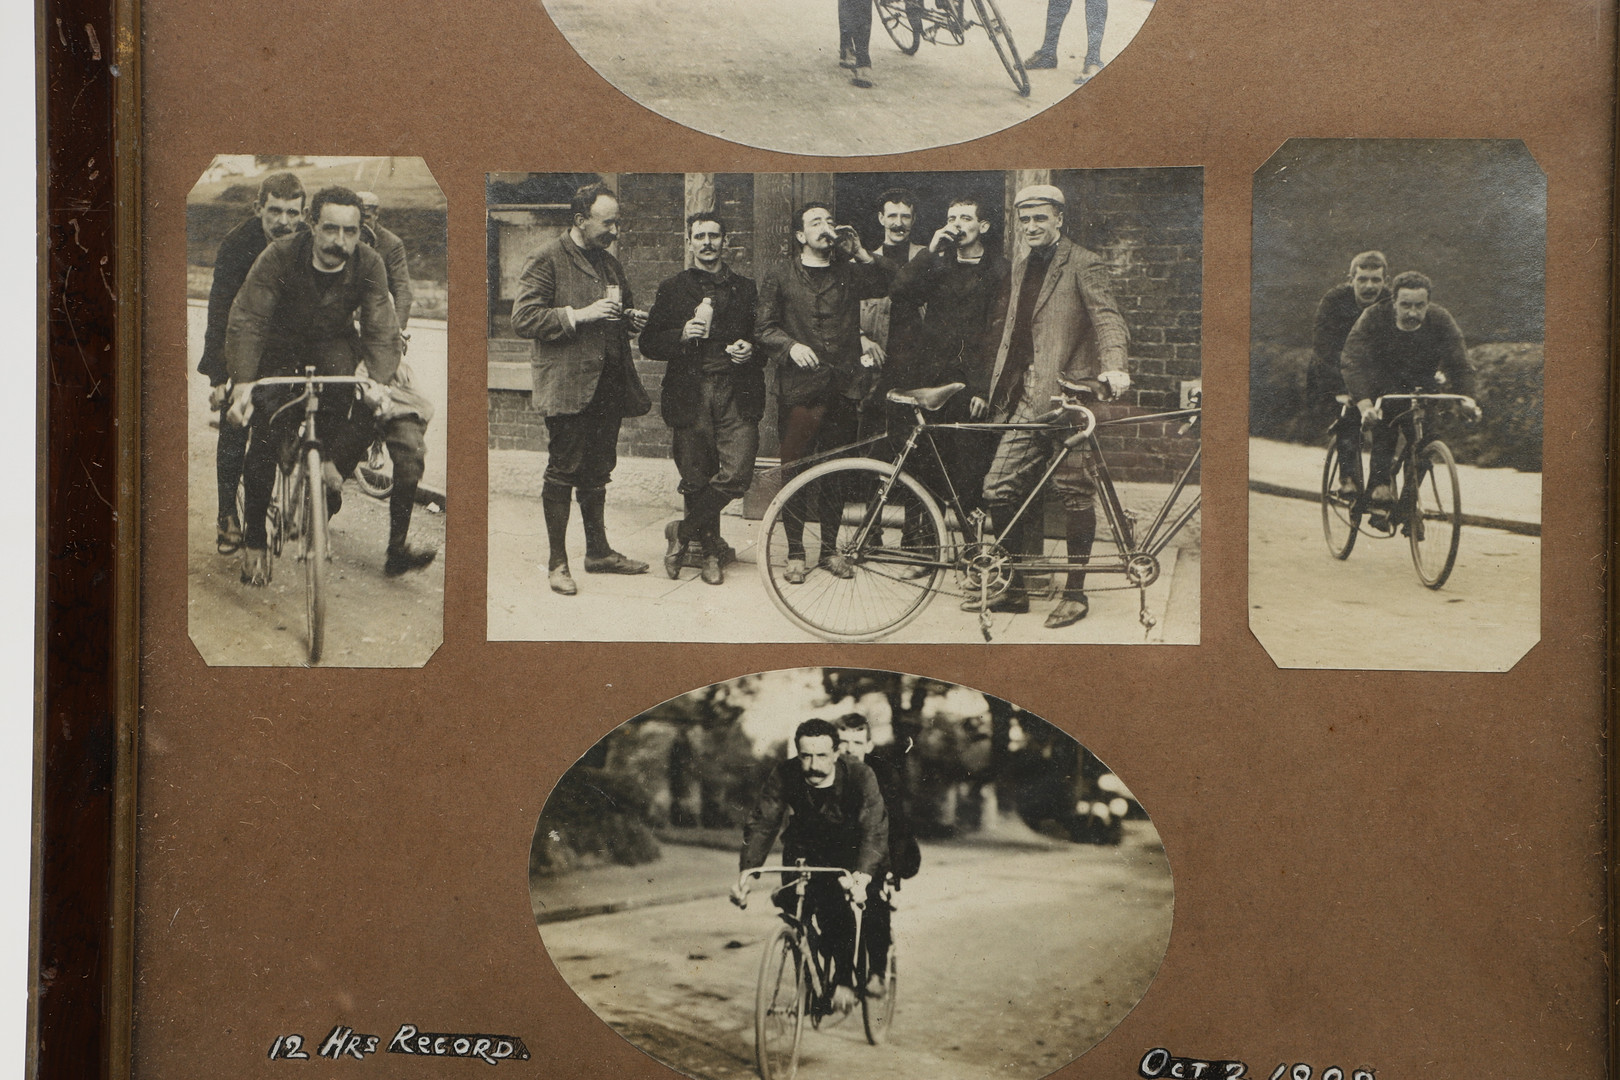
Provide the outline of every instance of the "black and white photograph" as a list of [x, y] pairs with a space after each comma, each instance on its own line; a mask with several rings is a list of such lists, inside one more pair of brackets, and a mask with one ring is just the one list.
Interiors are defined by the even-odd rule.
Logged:
[[766, 150], [829, 156], [892, 154], [966, 142], [1023, 122], [1091, 84], [1126, 50], [1155, 10], [1154, 0], [834, 0], [790, 7], [781, 0], [719, 0], [700, 6], [657, 4], [647, 0], [544, 0], [544, 10], [584, 61], [617, 89], [657, 114], [700, 131]]
[[799, 641], [1196, 643], [1199, 639], [1202, 247], [1202, 171], [1194, 168], [917, 173], [687, 174], [489, 173], [489, 497], [488, 632], [490, 640]]
[[1509, 670], [1540, 638], [1542, 407], [1546, 226], [1546, 177], [1520, 140], [1295, 140], [1288, 141], [1255, 176], [1250, 381], [1250, 627], [1281, 667], [1485, 671]]
[[418, 667], [442, 642], [446, 487], [447, 200], [421, 158], [222, 154], [214, 159], [187, 197], [188, 495], [188, 618], [191, 641], [210, 665], [378, 667]]
[[544, 947], [560, 976], [598, 1017], [637, 1048], [689, 1076], [700, 1078], [946, 1080], [1040, 1078], [1070, 1063], [1106, 1037], [1147, 993], [1170, 942], [1174, 891], [1164, 844], [1127, 782], [1050, 719], [958, 684], [885, 670], [802, 668], [765, 672], [703, 687], [647, 710], [608, 733], [562, 775], [540, 812], [528, 863], [531, 903]]

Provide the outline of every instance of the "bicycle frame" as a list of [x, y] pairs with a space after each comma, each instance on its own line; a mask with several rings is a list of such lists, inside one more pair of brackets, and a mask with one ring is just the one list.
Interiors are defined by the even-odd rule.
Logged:
[[[810, 875], [821, 873], [849, 874], [846, 868], [807, 866], [801, 858], [795, 866], [764, 866], [741, 872], [739, 883], [771, 873], [781, 874], [784, 878], [795, 874], [794, 880], [787, 880], [771, 891], [773, 903], [776, 895], [789, 889], [794, 890], [795, 900], [793, 914], [779, 908], [778, 913], [794, 933], [795, 939], [807, 960], [805, 968], [810, 981], [813, 1001], [821, 1001], [829, 990], [826, 981], [830, 974], [822, 972], [823, 962], [830, 963], [832, 958], [824, 955], [811, 943], [810, 924], [803, 913]], [[855, 916], [855, 932], [851, 971], [859, 971], [864, 903], [853, 899], [851, 903]]]
[[[1010, 432], [1014, 430], [1064, 436], [1040, 476], [1002, 531], [1009, 532], [1039, 504], [1056, 472], [1077, 448], [1084, 452], [1086, 473], [1098, 492], [1104, 517], [1120, 550], [1113, 558], [1093, 556], [1086, 567], [1089, 573], [1124, 573], [1133, 585], [1150, 585], [1157, 577], [1157, 557], [1201, 507], [1201, 492], [1170, 521], [1170, 514], [1201, 461], [1201, 446], [1195, 450], [1146, 530], [1139, 539], [1130, 516], [1123, 507], [1097, 435], [1098, 430], [1148, 423], [1178, 421], [1188, 426], [1199, 421], [1202, 406], [1098, 421], [1084, 405], [1067, 405], [1031, 422], [962, 422], [930, 423], [923, 408], [914, 405], [915, 423], [875, 504], [883, 505], [925, 433], [947, 490], [942, 494], [962, 524], [968, 520], [933, 435], [940, 431]], [[1061, 572], [1071, 568], [1066, 559], [1011, 554], [1010, 563], [1018, 570], [1037, 573]], [[949, 559], [929, 560], [919, 555], [894, 561], [947, 569], [955, 567], [957, 552], [952, 551]], [[856, 533], [855, 546], [863, 545], [878, 522], [869, 518]], [[1059, 421], [1070, 411], [1080, 413], [1078, 427]]]

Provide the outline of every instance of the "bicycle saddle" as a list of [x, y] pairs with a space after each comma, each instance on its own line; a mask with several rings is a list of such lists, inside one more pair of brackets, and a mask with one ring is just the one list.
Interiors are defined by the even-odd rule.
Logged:
[[887, 400], [893, 403], [920, 407], [927, 411], [933, 412], [939, 409], [958, 393], [966, 388], [966, 384], [958, 381], [941, 386], [928, 388], [920, 388], [908, 391], [890, 390], [886, 396]]

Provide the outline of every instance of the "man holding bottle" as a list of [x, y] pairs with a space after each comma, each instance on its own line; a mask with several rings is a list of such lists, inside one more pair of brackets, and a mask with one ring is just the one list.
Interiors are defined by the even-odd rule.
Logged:
[[719, 514], [728, 503], [746, 493], [751, 481], [765, 401], [763, 357], [753, 346], [757, 291], [753, 281], [732, 271], [724, 261], [725, 225], [712, 211], [700, 211], [687, 217], [687, 247], [692, 266], [661, 283], [639, 342], [644, 357], [668, 363], [661, 394], [661, 414], [672, 431], [672, 453], [681, 478], [679, 487], [685, 501], [685, 516], [667, 523], [664, 568], [671, 579], [677, 578], [689, 546], [696, 545], [702, 552], [701, 580], [714, 586], [723, 583], [723, 568], [731, 553], [719, 534]]

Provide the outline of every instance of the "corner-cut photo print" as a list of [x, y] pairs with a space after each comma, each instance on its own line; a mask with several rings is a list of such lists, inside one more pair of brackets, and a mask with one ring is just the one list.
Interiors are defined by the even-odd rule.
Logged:
[[1250, 420], [1250, 628], [1281, 667], [1507, 671], [1539, 640], [1546, 180], [1527, 148], [1518, 140], [1301, 140], [1288, 141], [1255, 175]]
[[763, 1079], [919, 1080], [1044, 1077], [1102, 1041], [1146, 993], [1169, 944], [1173, 902], [1171, 873], [1160, 836], [1125, 782], [1067, 732], [1013, 704], [959, 685], [884, 670], [803, 668], [762, 673], [704, 687], [650, 709], [611, 731], [561, 777], [540, 814], [530, 855], [529, 888], [540, 937], [560, 975], [600, 1018], [637, 1048], [693, 1078], [732, 1080], [756, 1072]]
[[691, 128], [751, 146], [800, 154], [846, 156], [900, 153], [969, 141], [1025, 121], [1092, 82], [1130, 44], [1155, 8], [1154, 0], [838, 0], [789, 6], [777, 0], [718, 0], [702, 6], [658, 4], [648, 0], [544, 0], [544, 9], [579, 55], [612, 85], [648, 109]]
[[1202, 179], [1199, 169], [869, 174], [492, 174], [488, 177], [490, 519], [487, 634], [495, 640], [805, 641], [1194, 643], [1199, 641]]
[[191, 640], [210, 665], [409, 667], [423, 665], [442, 642], [447, 298], [446, 199], [421, 158], [221, 154], [194, 185], [187, 199], [188, 396], [188, 615]]

